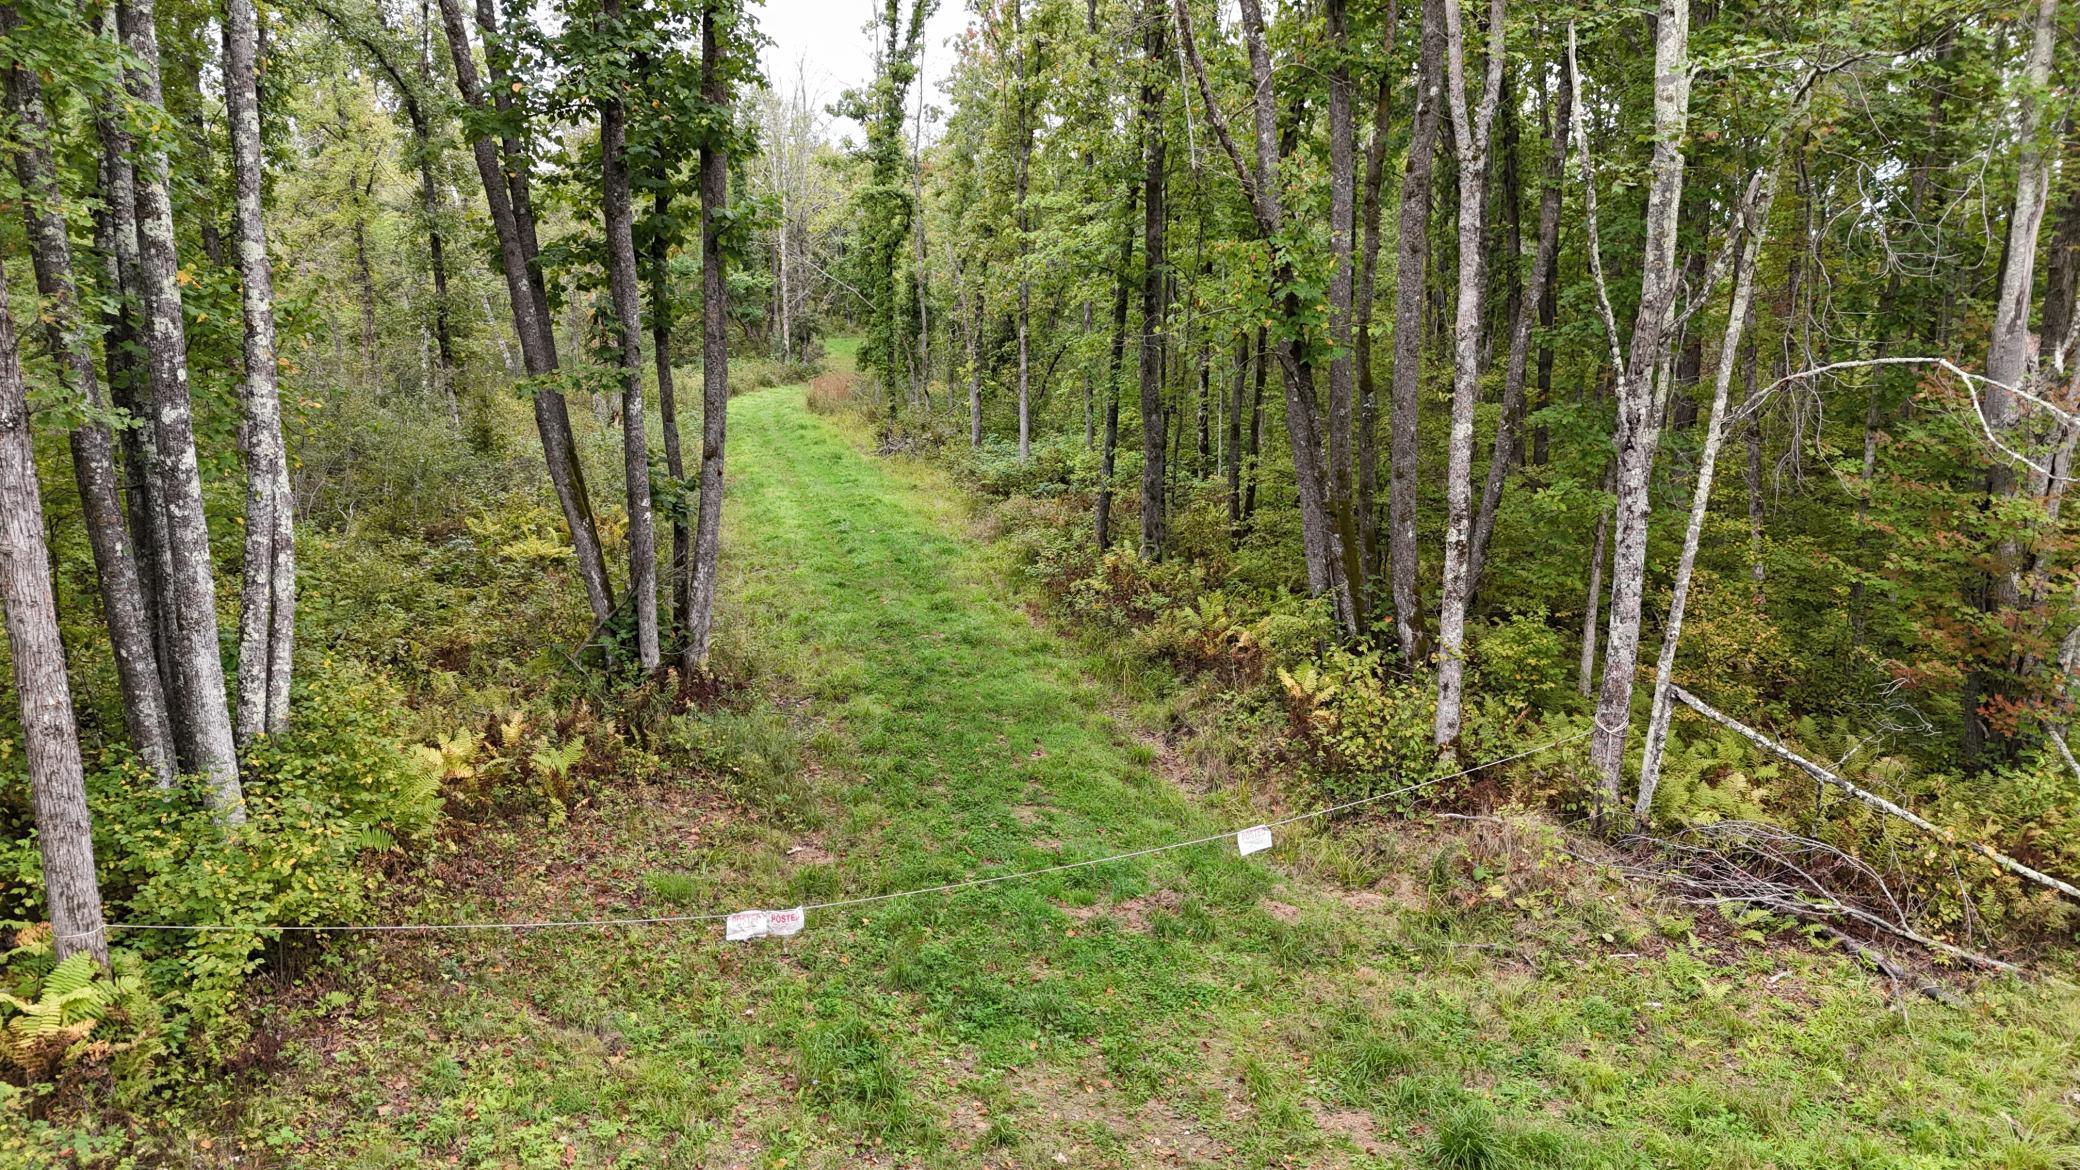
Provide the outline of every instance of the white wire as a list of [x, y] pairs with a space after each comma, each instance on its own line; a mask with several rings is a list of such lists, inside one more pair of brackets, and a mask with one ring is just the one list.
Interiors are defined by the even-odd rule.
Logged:
[[[67, 940], [89, 937], [104, 930], [179, 932], [226, 932], [383, 933], [625, 927], [678, 924], [727, 920], [728, 912], [662, 916], [416, 924], [408, 923], [311, 925], [178, 924], [109, 922], [93, 931], [61, 936]], [[1082, 869], [1235, 838], [1238, 829], [1101, 857], [899, 891], [802, 905], [804, 912], [847, 908], [918, 896], [948, 893]], [[1589, 729], [1541, 745], [1393, 790], [1251, 826], [1276, 828], [1344, 812], [1550, 751], [1588, 736]]]

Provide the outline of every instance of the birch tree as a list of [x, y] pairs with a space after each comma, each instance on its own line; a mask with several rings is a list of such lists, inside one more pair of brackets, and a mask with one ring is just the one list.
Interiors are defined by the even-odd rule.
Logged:
[[1483, 240], [1489, 148], [1505, 66], [1505, 0], [1492, 0], [1488, 18], [1487, 73], [1475, 107], [1468, 110], [1465, 71], [1466, 39], [1458, 3], [1448, 0], [1445, 6], [1449, 99], [1458, 167], [1459, 199], [1458, 293], [1453, 331], [1454, 355], [1453, 406], [1448, 452], [1447, 491], [1448, 510], [1441, 598], [1437, 701], [1433, 739], [1441, 748], [1456, 743], [1462, 718], [1466, 613], [1471, 593], [1472, 477], [1475, 414], [1480, 395], [1480, 339], [1485, 285]]
[[244, 563], [240, 600], [237, 736], [241, 745], [261, 734], [279, 734], [287, 729], [293, 653], [296, 580], [293, 527], [295, 513], [280, 419], [273, 297], [273, 275], [262, 211], [263, 167], [258, 94], [258, 15], [253, 0], [227, 0], [223, 65], [234, 179], [234, 246], [240, 275], [244, 365], [243, 392], [247, 475]]

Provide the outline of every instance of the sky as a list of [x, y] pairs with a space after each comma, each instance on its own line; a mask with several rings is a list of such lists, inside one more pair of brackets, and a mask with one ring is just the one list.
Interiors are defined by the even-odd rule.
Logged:
[[[799, 75], [819, 105], [829, 105], [844, 89], [867, 82], [872, 72], [872, 50], [864, 28], [878, 0], [765, 0], [756, 7], [760, 29], [770, 41], [763, 60], [768, 81], [776, 90], [791, 91]], [[938, 0], [937, 8], [926, 23], [922, 63], [927, 103], [944, 105], [939, 83], [951, 69], [954, 54], [947, 42], [967, 26], [970, 19], [966, 0]], [[856, 141], [861, 133], [856, 122], [833, 119], [828, 133], [833, 141], [849, 135]]]

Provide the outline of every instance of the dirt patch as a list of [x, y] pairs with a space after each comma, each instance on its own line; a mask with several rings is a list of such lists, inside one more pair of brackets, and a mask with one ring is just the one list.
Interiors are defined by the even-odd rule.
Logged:
[[794, 866], [820, 865], [829, 864], [836, 860], [835, 856], [822, 847], [819, 840], [809, 839], [794, 844], [785, 851], [786, 860]]
[[1113, 904], [1078, 907], [1062, 907], [1063, 914], [1080, 923], [1102, 918], [1109, 918], [1119, 929], [1135, 933], [1146, 933], [1150, 928], [1150, 920], [1157, 912], [1173, 912], [1182, 903], [1182, 897], [1174, 891], [1161, 890]]
[[1298, 908], [1286, 903], [1270, 899], [1265, 899], [1260, 902], [1261, 908], [1280, 922], [1291, 924], [1296, 922], [1302, 917], [1302, 911]]
[[1380, 1152], [1381, 1141], [1370, 1113], [1363, 1110], [1330, 1108], [1311, 1101], [1309, 1107], [1316, 1126], [1326, 1136], [1344, 1138], [1366, 1155], [1376, 1155]]

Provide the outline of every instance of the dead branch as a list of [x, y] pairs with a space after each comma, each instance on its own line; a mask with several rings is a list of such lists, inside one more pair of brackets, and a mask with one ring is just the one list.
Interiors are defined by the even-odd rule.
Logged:
[[1678, 700], [1712, 721], [1734, 731], [1768, 753], [1794, 765], [1816, 780], [1841, 790], [1861, 802], [1909, 824], [1953, 847], [1977, 854], [2010, 873], [2080, 902], [2080, 887], [2035, 869], [1982, 843], [1959, 840], [1951, 831], [1936, 825], [1891, 800], [1862, 788], [1811, 761], [1758, 731], [1720, 712], [1680, 686], [1672, 686], [1671, 691]]

